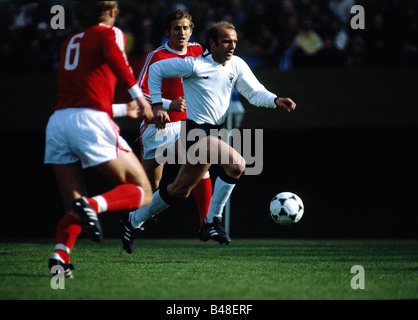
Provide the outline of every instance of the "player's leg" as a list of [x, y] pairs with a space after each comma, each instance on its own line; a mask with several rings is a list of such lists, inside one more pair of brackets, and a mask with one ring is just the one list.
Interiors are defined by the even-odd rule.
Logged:
[[[196, 203], [199, 215], [199, 228], [202, 228], [203, 223], [207, 216], [212, 195], [212, 182], [210, 176], [209, 171], [207, 171], [202, 178], [193, 189], [192, 193]], [[185, 148], [178, 138], [175, 145], [176, 149], [176, 153], [178, 156], [182, 164], [186, 158], [183, 156], [187, 154], [186, 153]], [[178, 126], [177, 131], [178, 129], [177, 136], [180, 136], [181, 126]]]
[[218, 164], [224, 169], [220, 173], [215, 182], [212, 198], [210, 203], [208, 215], [201, 229], [200, 234], [201, 240], [206, 241], [211, 238], [219, 242], [227, 244], [231, 241], [229, 237], [226, 233], [222, 225], [222, 214], [227, 201], [229, 198], [239, 178], [245, 170], [245, 161], [243, 157], [227, 143], [212, 136], [207, 136], [207, 146], [209, 152], [216, 152]]
[[73, 267], [70, 263], [70, 259], [69, 255], [82, 228], [80, 218], [78, 214], [72, 210], [72, 202], [76, 199], [86, 195], [80, 162], [70, 164], [56, 165], [53, 167], [57, 183], [59, 188], [66, 212], [59, 222], [56, 228], [55, 245], [55, 249], [50, 258], [49, 263], [49, 269], [56, 265], [63, 266], [65, 277], [72, 277], [72, 271]]
[[173, 131], [175, 128], [175, 123], [171, 123], [163, 130], [159, 130], [155, 128], [155, 125], [142, 122], [140, 129], [140, 139], [142, 161], [141, 162], [151, 185], [153, 191], [157, 190], [161, 181], [164, 167], [164, 163], [158, 162], [156, 158], [156, 152], [158, 148], [165, 148], [169, 150], [171, 145], [175, 143], [175, 137]]
[[[77, 131], [72, 127], [67, 131], [68, 126], [73, 126], [73, 122], [69, 120], [75, 112], [73, 109], [65, 109], [54, 112], [50, 118], [46, 129], [45, 150], [45, 155], [44, 162], [53, 165], [53, 169], [65, 209], [66, 214], [61, 218], [56, 228], [55, 245], [55, 249], [49, 260], [49, 267], [58, 266], [64, 267], [64, 273], [67, 278], [72, 276], [72, 267], [69, 256], [70, 252], [73, 247], [76, 240], [81, 231], [82, 227], [81, 217], [72, 207], [74, 200], [87, 195], [83, 179], [81, 160], [71, 151], [71, 146], [68, 142], [67, 132], [73, 133]], [[80, 140], [78, 135], [76, 140]]]
[[[236, 182], [245, 170], [245, 160], [231, 147], [226, 143], [212, 136], [200, 140], [191, 147], [196, 151], [207, 148], [207, 162], [210, 162], [210, 151], [217, 153], [217, 163], [224, 169], [222, 174], [216, 179], [214, 191], [210, 205], [207, 221], [204, 225], [206, 230], [216, 228], [216, 233], [212, 232], [211, 237], [222, 243], [229, 243], [230, 240], [223, 230], [219, 222], [222, 222], [222, 211], [234, 187]], [[187, 198], [193, 189], [203, 177], [210, 167], [210, 163], [204, 164], [191, 164], [187, 161], [181, 167], [175, 180], [165, 188], [164, 186], [155, 192], [151, 204], [145, 208], [141, 208], [131, 213], [130, 218], [130, 223], [133, 228], [139, 228], [144, 222], [167, 208], [174, 202]], [[226, 156], [227, 160], [224, 164], [221, 160]]]
[[141, 164], [126, 141], [119, 134], [119, 127], [106, 113], [87, 110], [80, 114], [78, 121], [86, 125], [82, 127], [76, 125], [76, 129], [83, 134], [84, 139], [80, 139], [76, 134], [71, 134], [70, 138], [73, 152], [81, 159], [83, 168], [92, 167], [96, 169], [110, 181], [115, 183], [116, 187], [105, 193], [85, 199], [92, 209], [97, 213], [108, 211], [131, 210], [147, 204], [151, 201], [152, 193], [150, 184]]
[[[156, 158], [157, 149], [160, 150], [166, 150], [167, 152], [172, 154], [174, 146], [174, 155], [184, 160], [182, 157], [185, 153], [181, 144], [179, 144], [179, 139], [181, 128], [181, 122], [175, 122], [173, 123], [169, 123], [164, 130], [156, 130], [155, 125], [143, 123], [140, 130], [141, 134], [140, 141], [141, 141], [142, 163], [145, 171], [150, 181], [153, 191], [158, 190], [161, 181], [164, 167], [164, 163], [159, 162]], [[207, 215], [212, 194], [212, 183], [208, 172], [199, 182], [193, 192], [197, 205], [199, 216], [199, 225], [201, 226]]]
[[181, 166], [179, 171], [174, 181], [166, 187], [166, 191], [163, 190], [163, 197], [166, 196], [169, 203], [183, 200], [188, 198], [193, 189], [198, 185], [204, 176], [208, 171], [211, 165], [210, 163], [198, 164], [193, 164], [193, 165], [187, 162]]
[[160, 182], [162, 178], [162, 177], [164, 166], [163, 164], [159, 164], [155, 159], [145, 159], [141, 161], [145, 172], [150, 182], [152, 190], [153, 191], [157, 190], [159, 187]]
[[152, 196], [152, 191], [150, 183], [142, 166], [135, 154], [131, 151], [120, 150], [120, 154], [118, 158], [95, 166], [99, 172], [117, 185], [114, 189], [97, 196], [87, 199], [90, 204], [97, 213], [108, 211], [130, 210], [145, 206], [151, 202]]
[[[245, 170], [245, 160], [238, 152], [225, 142], [214, 137], [208, 137], [210, 150], [217, 150], [218, 162], [223, 169], [216, 180], [215, 183], [212, 199], [209, 210], [208, 216], [206, 220], [209, 224], [212, 222], [214, 217], [218, 217], [221, 218], [224, 207], [236, 183]], [[227, 155], [227, 161], [224, 161], [225, 155]]]
[[[150, 184], [153, 191], [158, 190], [161, 181], [164, 167], [164, 163], [158, 161], [156, 156], [157, 150], [166, 150], [173, 153], [175, 152], [175, 142], [178, 136], [177, 129], [180, 125], [180, 123], [171, 123], [163, 130], [159, 130], [155, 128], [155, 125], [142, 122], [140, 130], [140, 135], [142, 162], [144, 170], [150, 181]], [[135, 222], [131, 222], [131, 217], [134, 213], [129, 213], [128, 217], [123, 217], [121, 221], [123, 226], [122, 244], [124, 249], [130, 254], [133, 250], [135, 229], [140, 227], [143, 221], [139, 224]], [[140, 212], [155, 207], [155, 195], [159, 192], [155, 192], [153, 196], [153, 202], [145, 208], [138, 208], [133, 212]]]
[[173, 183], [167, 186], [161, 186], [153, 195], [152, 202], [146, 207], [137, 209], [137, 210], [131, 213], [130, 221], [133, 228], [139, 228], [145, 221], [166, 209], [173, 203], [187, 198], [190, 194], [193, 188], [197, 185], [209, 168], [211, 164], [204, 164], [192, 165], [188, 163], [182, 165]]
[[[147, 220], [165, 209], [175, 202], [187, 198], [192, 190], [199, 182], [209, 169], [210, 165], [210, 150], [217, 153], [218, 157], [217, 162], [225, 171], [217, 178], [208, 214], [207, 223], [212, 223], [214, 217], [221, 217], [224, 206], [232, 191], [237, 180], [245, 170], [245, 160], [230, 145], [212, 136], [199, 140], [193, 147], [195, 151], [207, 148], [208, 159], [206, 164], [191, 164], [187, 161], [181, 167], [174, 181], [166, 187], [162, 187], [154, 193], [152, 204], [145, 208], [137, 210], [131, 213], [130, 221], [133, 228], [138, 228]], [[222, 163], [222, 155], [226, 155], [227, 159], [226, 163]]]
[[[208, 157], [205, 164], [191, 164], [186, 158], [186, 163], [182, 165], [174, 181], [166, 187], [163, 186], [154, 193], [152, 201], [150, 205], [130, 213], [129, 221], [123, 226], [127, 230], [122, 241], [125, 249], [128, 253], [132, 253], [133, 241], [133, 229], [140, 228], [144, 222], [167, 208], [174, 202], [187, 198], [195, 187], [210, 168], [210, 150], [217, 152], [218, 156], [217, 162], [223, 167], [225, 173], [223, 179], [218, 178], [215, 185], [216, 197], [212, 197], [211, 204], [212, 208], [212, 222], [208, 222], [204, 224], [205, 229], [207, 233], [211, 233], [210, 237], [222, 243], [229, 243], [230, 241], [218, 219], [214, 219], [215, 216], [222, 216], [222, 211], [225, 204], [231, 193], [236, 181], [245, 170], [245, 161], [235, 150], [226, 143], [214, 137], [210, 136], [200, 140], [192, 146], [191, 152], [199, 150], [206, 149]], [[227, 159], [225, 164], [221, 162], [222, 158], [226, 153]], [[216, 232], [212, 232], [215, 227]]]
[[199, 228], [201, 228], [208, 214], [209, 207], [212, 196], [212, 183], [209, 172], [208, 170], [192, 191], [192, 193], [197, 205], [199, 216]]
[[[96, 167], [98, 171], [110, 180], [117, 184], [115, 188], [102, 194], [91, 198], [86, 199], [98, 213], [105, 211], [130, 210], [145, 206], [151, 202], [152, 196], [152, 191], [151, 186], [143, 168], [138, 159], [132, 151], [127, 151], [121, 150], [118, 158], [101, 164]], [[133, 244], [123, 242], [123, 247], [128, 251]], [[129, 226], [125, 230], [129, 238], [132, 231]], [[129, 223], [124, 216], [121, 221], [125, 225]]]
[[173, 183], [168, 186], [164, 185], [154, 192], [152, 201], [148, 206], [140, 208], [130, 213], [128, 220], [123, 223], [124, 233], [122, 238], [123, 248], [129, 254], [133, 252], [134, 238], [134, 231], [142, 226], [143, 223], [152, 217], [160, 213], [177, 201], [188, 197], [193, 189], [199, 182], [208, 170], [211, 164], [195, 165], [191, 165], [187, 163], [182, 165]]
[[72, 210], [72, 204], [74, 200], [78, 198], [87, 194], [85, 187], [82, 169], [79, 161], [74, 163], [66, 164], [57, 164], [53, 165], [53, 168], [58, 187], [63, 201], [65, 210], [68, 211]]

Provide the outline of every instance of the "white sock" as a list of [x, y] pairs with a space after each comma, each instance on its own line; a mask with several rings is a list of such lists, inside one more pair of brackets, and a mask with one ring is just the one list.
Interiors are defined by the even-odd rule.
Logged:
[[152, 202], [148, 205], [144, 207], [139, 208], [136, 210], [130, 213], [130, 219], [131, 225], [135, 228], [140, 228], [145, 221], [156, 215], [170, 206], [165, 202], [161, 198], [159, 190], [154, 192]]
[[212, 196], [209, 208], [208, 217], [207, 215], [206, 222], [208, 223], [212, 223], [215, 216], [222, 219], [222, 215], [224, 207], [232, 192], [236, 184], [231, 184], [224, 181], [218, 177], [215, 182]]

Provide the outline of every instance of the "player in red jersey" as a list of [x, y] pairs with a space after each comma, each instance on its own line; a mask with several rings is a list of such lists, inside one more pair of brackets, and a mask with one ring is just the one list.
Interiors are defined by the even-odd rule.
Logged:
[[[150, 180], [153, 190], [158, 189], [163, 174], [164, 163], [159, 163], [156, 156], [157, 148], [169, 150], [173, 148], [176, 152], [178, 147], [176, 142], [179, 136], [181, 125], [181, 120], [187, 119], [186, 106], [181, 78], [165, 78], [162, 83], [163, 108], [167, 110], [170, 120], [165, 129], [157, 129], [153, 121], [143, 121], [140, 128], [141, 148], [143, 160], [142, 161], [144, 168]], [[165, 33], [169, 41], [147, 55], [143, 66], [139, 76], [139, 84], [144, 95], [151, 102], [148, 86], [148, 71], [150, 66], [157, 61], [172, 58], [198, 57], [204, 52], [200, 44], [193, 42], [189, 42], [194, 26], [191, 15], [186, 11], [178, 9], [169, 13], [166, 17], [164, 24]], [[208, 171], [203, 178], [194, 189], [193, 192], [197, 205], [200, 218], [200, 226], [202, 225], [207, 215], [212, 193], [212, 184]], [[160, 112], [161, 109], [154, 108], [154, 114]]]
[[[52, 164], [67, 214], [59, 221], [56, 231], [55, 250], [49, 259], [49, 267], [52, 273], [56, 273], [56, 267], [62, 267], [66, 277], [72, 277], [73, 267], [70, 263], [69, 254], [82, 228], [86, 230], [92, 240], [99, 242], [102, 238], [102, 230], [97, 214], [106, 211], [131, 210], [148, 204], [152, 198], [151, 186], [141, 164], [127, 143], [119, 134], [119, 126], [110, 118], [114, 115], [112, 106], [117, 79], [128, 87], [133, 100], [129, 105], [136, 105], [137, 115], [151, 121], [152, 117], [151, 105], [144, 98], [125, 56], [124, 51], [125, 40], [122, 31], [113, 26], [118, 10], [117, 1], [83, 2], [78, 5], [78, 16], [84, 29], [69, 38], [61, 48], [58, 76], [58, 86], [57, 103], [47, 125], [46, 132], [45, 163]], [[88, 197], [83, 180], [82, 169], [92, 166], [117, 186], [113, 189], [96, 197]]]

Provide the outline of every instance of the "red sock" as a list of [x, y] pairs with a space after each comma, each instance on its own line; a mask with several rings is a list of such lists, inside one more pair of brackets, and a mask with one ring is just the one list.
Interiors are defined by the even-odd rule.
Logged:
[[136, 209], [140, 206], [143, 195], [143, 189], [137, 185], [131, 184], [122, 184], [109, 191], [100, 195], [91, 198], [87, 198], [87, 200], [94, 210], [98, 213], [109, 211], [129, 210]]
[[202, 228], [203, 223], [207, 216], [212, 195], [212, 183], [209, 175], [205, 176], [195, 187], [192, 192], [195, 199], [197, 205], [200, 218], [199, 224]]
[[68, 212], [58, 223], [56, 230], [55, 245], [55, 252], [67, 263], [69, 263], [69, 254], [74, 245], [77, 238], [81, 231], [81, 226], [80, 221], [78, 216], [72, 212]]

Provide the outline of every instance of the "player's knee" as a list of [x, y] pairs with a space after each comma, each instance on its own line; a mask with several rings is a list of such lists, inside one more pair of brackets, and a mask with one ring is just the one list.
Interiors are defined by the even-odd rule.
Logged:
[[238, 179], [244, 172], [246, 167], [246, 163], [244, 158], [242, 156], [237, 163], [230, 164], [226, 170], [225, 169], [226, 174], [236, 179]]
[[143, 191], [142, 194], [141, 207], [145, 206], [151, 203], [153, 195], [153, 192], [150, 185], [144, 185], [141, 187]]
[[144, 193], [144, 196], [142, 202], [141, 201], [142, 206], [145, 206], [151, 203], [152, 199], [152, 192], [148, 192]]
[[171, 190], [170, 195], [175, 201], [179, 201], [187, 199], [190, 196], [191, 192], [192, 189], [187, 187], [176, 187]]
[[184, 200], [188, 198], [190, 196], [191, 190], [187, 188], [183, 188], [185, 189], [180, 189], [176, 194], [176, 196], [175, 194], [177, 200]]

